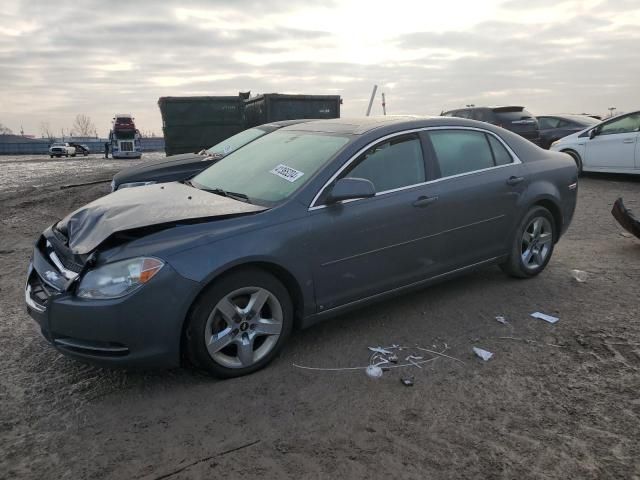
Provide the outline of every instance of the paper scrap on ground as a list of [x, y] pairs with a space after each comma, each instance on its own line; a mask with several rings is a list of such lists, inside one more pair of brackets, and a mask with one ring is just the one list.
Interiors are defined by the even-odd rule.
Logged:
[[379, 353], [385, 355], [391, 355], [394, 353], [388, 350], [380, 347], [368, 347], [369, 350], [373, 352]]
[[553, 324], [560, 320], [559, 319], [559, 318], [539, 312], [534, 312], [529, 316], [546, 321], [549, 323]]
[[487, 361], [493, 357], [493, 353], [480, 348], [474, 347], [473, 348], [473, 352], [480, 358], [485, 361]]
[[495, 319], [500, 323], [505, 325], [509, 323], [508, 322], [505, 318], [504, 316], [496, 316]]

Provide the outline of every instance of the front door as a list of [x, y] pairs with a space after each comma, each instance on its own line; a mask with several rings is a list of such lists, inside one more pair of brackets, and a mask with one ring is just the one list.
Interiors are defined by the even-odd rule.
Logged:
[[640, 113], [634, 113], [611, 120], [601, 125], [598, 129], [598, 134], [592, 139], [586, 141], [584, 165], [588, 167], [612, 169], [635, 169], [635, 159], [636, 145], [640, 128]]
[[422, 198], [421, 191], [426, 179], [424, 158], [419, 135], [410, 134], [398, 136], [375, 145], [353, 162], [340, 177], [364, 178], [373, 182], [377, 193], [375, 197], [326, 205], [322, 200], [310, 212], [311, 231], [317, 232], [311, 253], [316, 297], [319, 310], [323, 311], [409, 283], [428, 274], [436, 268], [437, 260], [433, 254], [439, 250], [429, 247], [429, 236], [424, 234], [435, 224], [430, 217], [433, 213], [429, 200]]

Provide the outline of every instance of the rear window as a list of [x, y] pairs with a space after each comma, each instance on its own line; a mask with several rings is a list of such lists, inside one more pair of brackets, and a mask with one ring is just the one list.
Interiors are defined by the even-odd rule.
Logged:
[[493, 167], [512, 163], [513, 159], [502, 143], [493, 136], [479, 131], [465, 130], [439, 130], [429, 132], [429, 136], [435, 152], [440, 170], [441, 177], [446, 177], [485, 169]]
[[522, 109], [517, 111], [511, 110], [500, 110], [494, 111], [495, 116], [499, 122], [512, 122], [522, 120], [531, 120], [535, 121], [534, 117], [531, 113], [526, 110]]

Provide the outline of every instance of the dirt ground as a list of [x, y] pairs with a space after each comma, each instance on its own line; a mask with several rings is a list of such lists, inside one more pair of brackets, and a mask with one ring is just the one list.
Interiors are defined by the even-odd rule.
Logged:
[[[92, 160], [90, 169], [68, 160], [52, 170], [47, 160], [25, 158], [0, 161], [12, 165], [14, 174], [5, 173], [0, 196], [0, 478], [133, 478], [137, 479], [234, 478], [487, 478], [491, 479], [554, 478], [640, 478], [640, 241], [624, 236], [609, 212], [618, 195], [640, 215], [640, 179], [621, 176], [590, 176], [580, 179], [578, 211], [568, 234], [562, 238], [545, 273], [532, 280], [513, 280], [494, 267], [346, 315], [295, 334], [279, 358], [265, 370], [244, 378], [218, 382], [186, 368], [169, 371], [131, 371], [99, 369], [61, 356], [41, 338], [23, 305], [23, 283], [32, 245], [41, 230], [73, 209], [107, 192], [108, 184], [60, 190], [60, 184], [107, 178], [128, 162]], [[374, 381], [360, 371], [327, 372], [303, 370], [292, 366], [341, 367], [367, 365], [368, 346], [399, 344], [430, 346], [447, 342], [449, 354], [465, 364], [443, 358], [403, 373], [416, 376], [413, 388], [401, 385], [399, 368]], [[528, 316], [536, 310], [561, 317], [555, 326]], [[495, 352], [486, 364], [472, 355], [473, 345]], [[589, 272], [586, 283], [577, 283], [569, 273], [572, 268]], [[495, 315], [505, 315], [509, 325], [497, 323]], [[23, 176], [19, 163], [32, 172]]]

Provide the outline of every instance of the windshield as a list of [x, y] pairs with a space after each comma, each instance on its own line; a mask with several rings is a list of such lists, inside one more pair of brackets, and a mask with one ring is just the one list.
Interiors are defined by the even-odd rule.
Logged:
[[195, 187], [207, 189], [220, 189], [246, 195], [251, 202], [267, 205], [272, 205], [283, 200], [301, 187], [332, 157], [349, 141], [349, 137], [327, 135], [314, 132], [285, 131], [280, 130], [261, 137], [242, 148], [230, 154], [201, 173], [191, 181]]
[[245, 130], [222, 141], [206, 150], [206, 153], [210, 155], [227, 155], [241, 147], [266, 134], [267, 132], [258, 128], [250, 128], [252, 129]]

